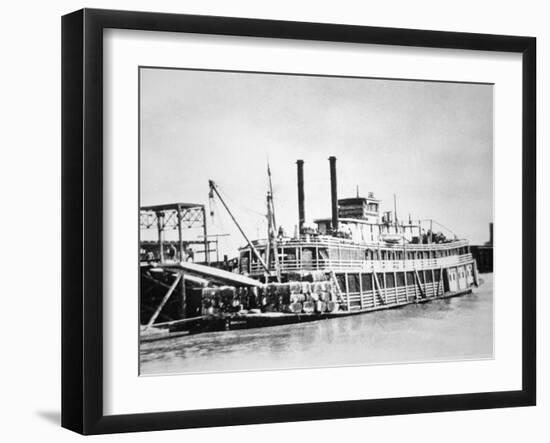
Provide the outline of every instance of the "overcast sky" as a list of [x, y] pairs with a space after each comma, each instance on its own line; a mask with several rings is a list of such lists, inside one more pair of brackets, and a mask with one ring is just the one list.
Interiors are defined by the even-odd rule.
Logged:
[[[488, 224], [493, 218], [493, 87], [489, 85], [411, 81], [218, 72], [142, 68], [140, 89], [141, 163], [141, 205], [180, 202], [202, 203], [208, 207], [208, 179], [216, 182], [238, 220], [251, 238], [265, 237], [265, 196], [267, 189], [266, 166], [268, 159], [272, 170], [277, 222], [291, 235], [297, 222], [296, 159], [305, 160], [306, 220], [330, 216], [329, 155], [337, 156], [339, 198], [356, 196], [356, 186], [364, 197], [371, 190], [382, 202], [382, 210], [393, 210], [393, 193], [397, 194], [399, 218], [427, 219], [432, 218], [475, 244], [488, 241]], [[232, 257], [244, 241], [218, 201], [214, 207], [214, 217], [208, 219], [209, 233], [229, 233], [220, 246]], [[155, 238], [155, 231], [141, 234], [143, 239]], [[201, 232], [191, 231], [189, 235], [196, 237]], [[167, 238], [177, 238], [172, 232]]]

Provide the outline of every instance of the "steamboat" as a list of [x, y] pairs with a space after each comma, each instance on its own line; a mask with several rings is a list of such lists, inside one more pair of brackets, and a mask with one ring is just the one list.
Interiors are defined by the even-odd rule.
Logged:
[[[228, 268], [228, 260], [213, 262], [209, 260], [210, 245], [206, 229], [205, 209], [195, 205], [203, 217], [204, 264], [187, 262], [181, 233], [185, 212], [189, 207], [184, 204], [142, 208], [157, 220], [159, 255], [141, 261], [141, 319], [145, 331], [149, 330], [186, 333], [230, 329], [270, 326], [360, 314], [469, 293], [478, 283], [477, 267], [467, 240], [433, 231], [434, 220], [416, 221], [398, 219], [395, 201], [394, 210], [381, 213], [381, 202], [370, 192], [366, 197], [338, 198], [336, 158], [330, 156], [331, 216], [306, 225], [304, 183], [304, 161], [297, 160], [298, 223], [293, 236], [287, 236], [276, 223], [271, 174], [268, 166], [269, 186], [266, 199], [268, 228], [266, 238], [251, 240], [240, 226], [222, 197], [215, 182], [209, 181], [210, 197], [219, 199], [243, 235], [246, 245], [240, 248], [232, 270]], [[179, 231], [179, 242], [163, 242], [163, 233], [170, 210], [174, 210], [175, 229]], [[169, 291], [155, 296], [152, 284]], [[166, 258], [166, 245], [174, 250], [172, 257]]]

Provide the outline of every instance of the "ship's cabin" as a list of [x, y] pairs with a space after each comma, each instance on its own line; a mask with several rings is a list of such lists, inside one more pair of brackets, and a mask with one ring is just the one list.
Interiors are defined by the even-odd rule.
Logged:
[[[377, 243], [381, 241], [385, 241], [399, 243], [418, 243], [422, 234], [420, 225], [411, 223], [403, 224], [388, 223], [384, 221], [375, 223], [360, 219], [340, 218], [339, 221], [338, 231], [336, 236], [349, 239], [355, 242], [362, 243]], [[334, 235], [334, 231], [331, 219], [319, 219], [314, 221], [317, 227], [317, 231], [319, 235]]]
[[[440, 244], [428, 244], [394, 245], [389, 244], [367, 245], [362, 246], [350, 241], [323, 236], [319, 236], [308, 241], [297, 239], [284, 239], [277, 244], [277, 264], [283, 272], [302, 270], [320, 270], [334, 268], [352, 268], [361, 267], [368, 263], [377, 262], [385, 266], [401, 266], [414, 261], [429, 263], [432, 267], [438, 260], [454, 256], [466, 256], [471, 257], [467, 241], [461, 240]], [[255, 253], [248, 246], [240, 249], [239, 272], [246, 274], [262, 275], [265, 271]], [[275, 270], [275, 257], [273, 247], [267, 255], [267, 240], [253, 241], [256, 250], [271, 270]]]
[[380, 217], [380, 200], [376, 199], [373, 193], [369, 192], [368, 197], [347, 198], [338, 200], [338, 226], [336, 230], [332, 225], [332, 219], [328, 218], [315, 220], [316, 227], [315, 231], [320, 235], [331, 235], [348, 239], [360, 243], [377, 243], [381, 241], [389, 241], [397, 243], [419, 243], [422, 234], [421, 226], [410, 221], [403, 223], [398, 222], [391, 211], [387, 211]]
[[280, 237], [270, 242], [266, 240], [253, 241], [255, 252], [249, 246], [240, 249], [239, 271], [246, 274], [261, 275], [265, 273], [262, 260], [271, 271], [278, 269], [283, 272], [291, 272], [305, 270], [348, 269], [362, 268], [369, 263], [377, 263], [383, 266], [391, 266], [406, 267], [407, 262], [416, 261], [429, 261], [430, 266], [437, 266], [436, 261], [451, 256], [469, 255], [469, 249], [466, 241], [450, 241], [444, 238], [431, 238], [418, 222], [396, 220], [393, 213], [389, 211], [380, 216], [380, 203], [371, 192], [365, 197], [338, 199], [338, 228], [334, 228], [332, 219], [325, 218], [316, 220], [314, 225], [304, 224], [294, 237]]

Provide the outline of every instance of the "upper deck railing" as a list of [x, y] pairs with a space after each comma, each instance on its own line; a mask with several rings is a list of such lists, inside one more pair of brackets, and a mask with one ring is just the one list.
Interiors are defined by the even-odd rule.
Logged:
[[[319, 271], [352, 272], [371, 272], [406, 271], [430, 269], [437, 269], [470, 263], [473, 261], [472, 254], [468, 253], [465, 254], [426, 259], [400, 260], [355, 260], [321, 259], [314, 259], [306, 261], [302, 260], [286, 260], [278, 266], [282, 272]], [[258, 263], [253, 262], [250, 266], [250, 275], [264, 275], [264, 268]]]
[[[364, 242], [359, 242], [349, 239], [326, 236], [318, 235], [320, 236], [306, 236], [299, 239], [289, 238], [280, 239], [278, 242], [278, 247], [336, 247], [359, 248], [403, 250], [412, 251], [441, 250], [446, 250], [468, 246], [469, 242], [463, 239], [442, 243], [416, 244], [411, 243], [401, 244], [394, 244], [386, 242], [378, 242], [374, 243]], [[252, 242], [256, 247], [267, 246], [267, 239], [260, 239]], [[245, 247], [240, 250], [249, 249]]]

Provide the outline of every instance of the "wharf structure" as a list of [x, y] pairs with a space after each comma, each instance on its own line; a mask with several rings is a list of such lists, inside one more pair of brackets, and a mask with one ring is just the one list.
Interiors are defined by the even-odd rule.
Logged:
[[475, 259], [480, 273], [488, 273], [493, 272], [493, 230], [494, 226], [492, 222], [489, 225], [489, 233], [490, 235], [489, 240], [482, 245], [474, 245], [470, 246], [472, 254]]

